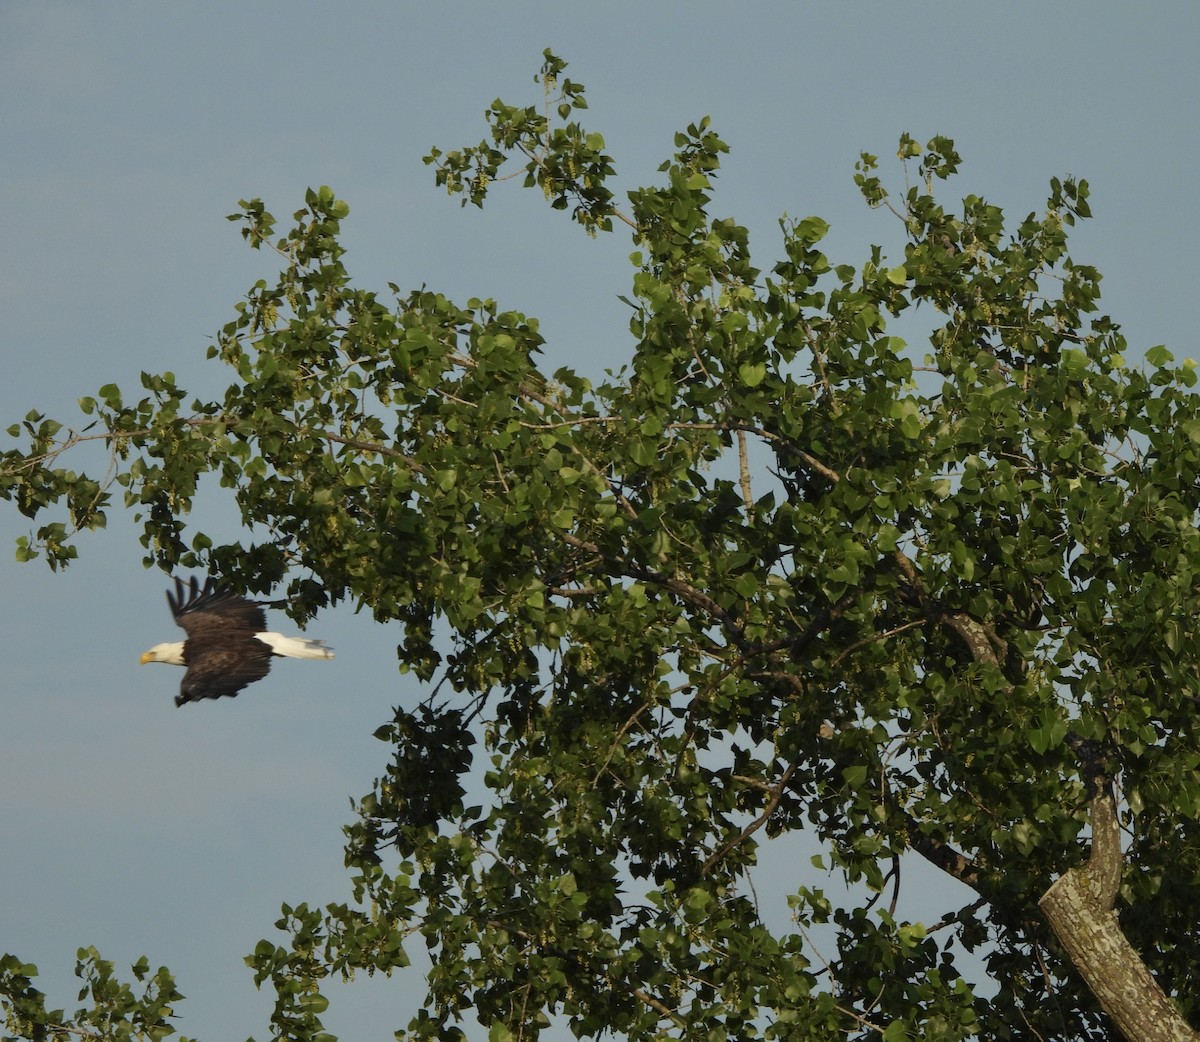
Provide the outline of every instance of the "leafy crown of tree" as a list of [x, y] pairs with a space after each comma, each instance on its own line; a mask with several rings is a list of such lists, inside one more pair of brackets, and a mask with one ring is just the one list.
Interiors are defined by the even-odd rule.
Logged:
[[[222, 399], [190, 403], [172, 373], [142, 374], [145, 396], [132, 403], [112, 384], [80, 403], [92, 426], [72, 429], [31, 411], [0, 461], [0, 494], [36, 523], [17, 554], [66, 567], [78, 532], [103, 526], [117, 489], [140, 522], [149, 564], [210, 570], [235, 588], [262, 593], [284, 584], [297, 621], [345, 600], [404, 627], [399, 666], [432, 685], [419, 706], [399, 709], [378, 731], [388, 762], [345, 834], [354, 899], [324, 908], [284, 905], [285, 944], [262, 940], [247, 962], [277, 993], [273, 1038], [324, 1039], [325, 978], [403, 968], [415, 943], [429, 951], [428, 998], [397, 1038], [454, 1040], [481, 1023], [493, 1042], [533, 1038], [550, 1025], [635, 1039], [1103, 1039], [1114, 1021], [1132, 1038], [1194, 1038], [1200, 961], [1200, 744], [1196, 743], [1200, 440], [1194, 366], [1157, 347], [1131, 366], [1119, 326], [1097, 312], [1101, 275], [1066, 252], [1069, 229], [1089, 214], [1087, 181], [1052, 179], [1045, 209], [1015, 222], [975, 194], [947, 210], [934, 194], [961, 163], [950, 139], [899, 140], [905, 187], [886, 188], [874, 155], [862, 154], [854, 177], [868, 204], [898, 217], [903, 253], [834, 265], [819, 248], [829, 226], [818, 217], [781, 221], [782, 257], [767, 272], [752, 266], [747, 229], [709, 209], [725, 145], [704, 119], [682, 131], [654, 183], [618, 198], [603, 138], [578, 122], [586, 94], [547, 51], [541, 108], [493, 102], [483, 143], [427, 156], [440, 186], [480, 207], [510, 167], [592, 236], [632, 230], [629, 363], [600, 381], [550, 365], [537, 320], [484, 298], [457, 304], [434, 290], [356, 289], [345, 268], [339, 228], [350, 210], [328, 187], [310, 191], [285, 232], [257, 198], [233, 215], [249, 245], [283, 257], [279, 278], [255, 283], [208, 353], [233, 372]], [[31, 967], [10, 956], [0, 966], [8, 1038], [96, 1036], [162, 1038], [176, 992], [165, 970], [138, 999], [94, 952], [79, 952], [92, 1010], [47, 1012]], [[204, 476], [231, 491], [249, 534], [221, 545], [187, 522]], [[786, 908], [757, 900], [766, 848], [789, 851]], [[948, 876], [937, 919], [917, 922], [901, 913], [905, 888]], [[112, 454], [104, 480], [66, 469], [67, 452], [94, 438]], [[927, 329], [913, 345], [888, 330], [914, 308]], [[1107, 996], [1133, 979], [1134, 1013]], [[1108, 940], [1130, 952], [1105, 963]]]

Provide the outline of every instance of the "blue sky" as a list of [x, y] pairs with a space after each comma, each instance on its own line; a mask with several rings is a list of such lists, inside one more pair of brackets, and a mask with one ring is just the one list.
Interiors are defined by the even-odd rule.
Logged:
[[[1180, 356], [1196, 353], [1189, 327], [1194, 299], [1200, 8], [1194, 2], [820, 3], [454, 3], [8, 2], [0, 4], [0, 180], [5, 206], [0, 241], [0, 431], [33, 407], [70, 423], [76, 399], [112, 380], [136, 394], [139, 371], [172, 370], [194, 394], [218, 394], [226, 377], [204, 350], [253, 280], [276, 274], [272, 255], [251, 253], [224, 216], [255, 195], [281, 218], [302, 206], [305, 187], [329, 183], [350, 205], [347, 264], [361, 285], [429, 286], [460, 300], [486, 295], [541, 319], [548, 363], [596, 371], [625, 359], [630, 240], [623, 232], [592, 241], [533, 194], [502, 185], [484, 213], [445, 197], [420, 159], [432, 146], [459, 147], [484, 136], [483, 111], [494, 97], [533, 104], [542, 48], [552, 47], [588, 87], [587, 126], [604, 134], [625, 189], [652, 180], [678, 129], [706, 114], [731, 147], [712, 207], [748, 225], [760, 269], [776, 259], [778, 216], [820, 214], [832, 224], [827, 250], [837, 262], [861, 262], [871, 242], [896, 243], [894, 222], [862, 206], [851, 179], [859, 151], [881, 155], [884, 177], [901, 178], [892, 157], [899, 134], [953, 136], [965, 160], [945, 199], [976, 192], [1018, 219], [1042, 207], [1051, 175], [1088, 178], [1096, 219], [1076, 230], [1074, 256], [1105, 273], [1103, 308], [1123, 324], [1134, 354], [1164, 342]], [[284, 663], [237, 700], [174, 708], [178, 671], [136, 665], [142, 649], [177, 636], [163, 597], [167, 577], [144, 569], [134, 527], [117, 510], [107, 530], [80, 541], [81, 560], [60, 576], [0, 549], [0, 589], [7, 659], [0, 681], [0, 947], [38, 964], [54, 1003], [72, 1007], [74, 948], [91, 943], [125, 967], [142, 953], [177, 972], [184, 1033], [211, 1040], [264, 1036], [270, 995], [255, 993], [241, 957], [272, 930], [281, 902], [345, 900], [340, 828], [385, 761], [372, 730], [423, 692], [395, 670], [396, 633], [348, 610], [329, 613], [310, 628], [338, 648], [334, 663]], [[331, 1006], [326, 1025], [346, 1039], [386, 1038], [415, 1011], [423, 990], [411, 979], [357, 981]], [[198, 516], [222, 537], [236, 536], [216, 488]], [[27, 526], [8, 504], [0, 508], [0, 544], [8, 546]], [[105, 467], [95, 452], [73, 466]]]

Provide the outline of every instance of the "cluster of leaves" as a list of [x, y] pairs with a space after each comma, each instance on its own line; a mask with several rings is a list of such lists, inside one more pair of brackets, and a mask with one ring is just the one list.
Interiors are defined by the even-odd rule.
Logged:
[[[77, 1001], [89, 1000], [89, 1005], [66, 1017], [63, 1010], [47, 1009], [44, 995], [32, 985], [38, 969], [8, 954], [0, 956], [0, 1001], [4, 1014], [5, 1041], [23, 1039], [63, 1042], [73, 1039], [92, 1039], [116, 1042], [158, 1042], [176, 1033], [170, 1021], [174, 1014], [174, 1004], [184, 997], [176, 990], [173, 978], [166, 968], [160, 968], [152, 974], [144, 957], [132, 966], [132, 972], [141, 989], [140, 995], [115, 976], [113, 964], [101, 958], [95, 948], [81, 948], [77, 953], [75, 972], [83, 983]], [[182, 1035], [179, 1042], [190, 1042]]]
[[[828, 226], [817, 217], [782, 222], [783, 256], [766, 274], [752, 266], [746, 229], [709, 211], [724, 144], [704, 120], [682, 132], [657, 184], [630, 192], [628, 214], [614, 204], [613, 165], [598, 134], [496, 101], [490, 142], [430, 157], [442, 186], [481, 206], [508, 158], [590, 233], [634, 229], [630, 363], [600, 384], [566, 368], [545, 372], [537, 320], [482, 299], [459, 305], [428, 289], [383, 295], [351, 285], [338, 235], [349, 209], [326, 188], [311, 192], [285, 235], [257, 199], [237, 214], [248, 242], [285, 258], [279, 280], [257, 282], [211, 350], [235, 374], [224, 399], [190, 406], [171, 374], [142, 377], [148, 397], [127, 406], [114, 387], [89, 400], [154, 564], [209, 568], [249, 591], [287, 583], [298, 620], [346, 598], [404, 626], [400, 666], [441, 685], [426, 704], [379, 729], [391, 760], [347, 832], [353, 904], [284, 910], [289, 947], [263, 942], [248, 961], [276, 987], [278, 1037], [321, 1038], [322, 978], [406, 966], [405, 941], [419, 935], [432, 957], [427, 1003], [401, 1037], [454, 1039], [473, 1018], [497, 1041], [534, 1036], [557, 1018], [581, 1036], [846, 1039], [1107, 1038], [1100, 1012], [1038, 918], [1037, 899], [1056, 876], [1083, 859], [1089, 771], [1120, 774], [1128, 797], [1127, 932], [1187, 1016], [1199, 1012], [1193, 912], [1200, 855], [1200, 756], [1195, 739], [1200, 422], [1193, 366], [1154, 348], [1145, 369], [1127, 365], [1120, 328], [1096, 312], [1100, 275], [1067, 254], [1068, 229], [1089, 214], [1086, 181], [1053, 181], [1045, 210], [1009, 226], [1000, 208], [974, 195], [949, 212], [933, 191], [961, 162], [949, 139], [900, 140], [899, 156], [916, 181], [893, 195], [865, 153], [856, 178], [867, 202], [899, 217], [903, 255], [835, 266], [819, 248]], [[30, 417], [27, 444], [0, 459], [0, 493], [32, 518], [63, 502], [70, 521], [43, 526], [21, 550], [63, 565], [74, 555], [68, 529], [102, 525], [108, 488], [59, 466], [61, 452], [88, 436]], [[753, 887], [761, 842], [822, 845], [818, 868], [797, 860], [786, 917], [759, 907]], [[186, 526], [189, 505], [206, 473], [231, 490], [254, 539], [222, 546]], [[914, 853], [956, 880], [935, 923], [908, 922], [897, 910], [902, 871], [921, 879]], [[549, 54], [541, 76], [560, 120], [585, 108], [583, 90]], [[888, 331], [889, 321], [921, 305], [929, 341], [915, 348]], [[831, 869], [849, 884], [840, 903], [819, 888]]]

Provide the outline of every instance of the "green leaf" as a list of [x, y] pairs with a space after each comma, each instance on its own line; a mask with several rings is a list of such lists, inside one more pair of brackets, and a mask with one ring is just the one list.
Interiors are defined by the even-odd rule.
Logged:
[[743, 383], [748, 387], [756, 387], [761, 384], [766, 374], [766, 366], [762, 364], [744, 363], [739, 366], [739, 375]]
[[1089, 367], [1089, 360], [1085, 352], [1074, 348], [1065, 348], [1061, 354], [1061, 365], [1064, 373], [1069, 379], [1080, 380], [1087, 376]]
[[1069, 729], [1065, 721], [1053, 716], [1044, 719], [1043, 723], [1029, 731], [1029, 743], [1031, 748], [1040, 755], [1062, 744], [1067, 734]]
[[1148, 349], [1145, 354], [1147, 362], [1154, 368], [1162, 368], [1171, 363], [1174, 359], [1173, 353], [1164, 346], [1158, 345]]
[[299, 1005], [308, 1012], [317, 1015], [326, 1011], [329, 1005], [329, 1000], [323, 995], [317, 992], [312, 992], [299, 996]]
[[868, 770], [865, 765], [855, 764], [844, 768], [842, 773], [847, 786], [853, 789], [861, 788], [866, 781], [868, 774]]
[[825, 220], [814, 216], [810, 216], [801, 220], [796, 227], [796, 234], [799, 239], [811, 245], [815, 244], [823, 239], [827, 235], [830, 226]]
[[106, 407], [111, 410], [119, 410], [122, 405], [122, 398], [121, 393], [117, 385], [113, 383], [103, 385], [99, 390], [98, 395], [103, 401]]

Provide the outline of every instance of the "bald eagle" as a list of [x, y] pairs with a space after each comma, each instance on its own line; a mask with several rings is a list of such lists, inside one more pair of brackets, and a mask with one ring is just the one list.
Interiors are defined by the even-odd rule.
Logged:
[[141, 656], [141, 663], [158, 662], [187, 666], [175, 706], [206, 698], [235, 697], [246, 685], [267, 676], [272, 656], [311, 659], [333, 659], [334, 653], [322, 641], [288, 636], [266, 631], [265, 614], [260, 604], [218, 588], [210, 576], [201, 590], [196, 578], [192, 577], [188, 586], [176, 577], [174, 595], [168, 590], [167, 599], [176, 622], [187, 634], [187, 641], [157, 644]]

